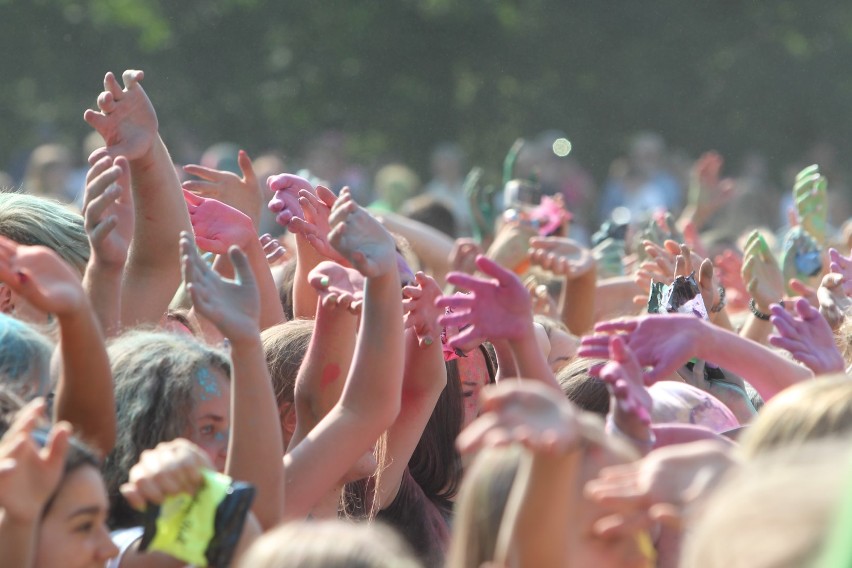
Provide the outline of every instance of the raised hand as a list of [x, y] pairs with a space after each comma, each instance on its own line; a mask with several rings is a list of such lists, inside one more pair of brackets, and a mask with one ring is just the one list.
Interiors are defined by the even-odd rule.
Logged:
[[447, 277], [447, 282], [471, 293], [440, 297], [436, 304], [442, 308], [452, 308], [453, 313], [442, 316], [438, 322], [445, 326], [456, 326], [469, 324], [467, 328], [447, 341], [451, 347], [467, 351], [487, 339], [503, 339], [514, 340], [521, 339], [532, 331], [532, 308], [529, 293], [516, 275], [488, 258], [480, 255], [476, 260], [476, 264], [480, 271], [490, 278], [481, 278], [459, 273], [450, 273]]
[[231, 246], [227, 251], [236, 275], [235, 280], [222, 279], [198, 254], [191, 234], [183, 232], [180, 239], [181, 264], [184, 281], [192, 299], [195, 310], [214, 324], [226, 338], [232, 341], [256, 337], [259, 333], [260, 297], [253, 272], [245, 255], [237, 246]]
[[355, 314], [360, 313], [363, 302], [364, 278], [362, 274], [354, 269], [345, 267], [333, 261], [322, 261], [308, 274], [308, 280], [312, 287], [316, 290], [323, 308], [340, 307], [348, 310]]
[[518, 273], [525, 272], [529, 264], [528, 252], [530, 239], [537, 236], [536, 230], [528, 224], [520, 221], [514, 221], [506, 223], [500, 228], [486, 254], [487, 257], [504, 266]]
[[793, 226], [784, 236], [782, 254], [780, 263], [785, 279], [789, 281], [795, 278], [802, 279], [812, 278], [820, 273], [822, 269], [822, 250], [818, 242], [800, 226]]
[[788, 288], [796, 295], [792, 298], [794, 301], [800, 298], [805, 298], [812, 307], [819, 307], [819, 301], [816, 289], [802, 281], [795, 278], [793, 278], [788, 281]]
[[719, 175], [724, 161], [721, 155], [714, 151], [704, 153], [695, 163], [691, 173], [689, 201], [690, 205], [695, 208], [694, 217], [703, 222], [732, 200], [735, 195], [735, 186], [733, 180], [729, 179], [720, 180]]
[[316, 194], [303, 189], [299, 191], [298, 202], [302, 210], [302, 217], [293, 217], [290, 221], [288, 228], [292, 233], [302, 235], [320, 255], [344, 265], [348, 264], [344, 258], [328, 243], [328, 234], [330, 230], [329, 219], [332, 207], [338, 198], [328, 189], [323, 186], [317, 186]]
[[64, 421], [53, 426], [43, 448], [33, 437], [35, 429], [46, 422], [45, 413], [46, 405], [44, 399], [39, 398], [32, 401], [18, 412], [12, 425], [0, 442], [0, 507], [4, 512], [4, 516], [19, 522], [36, 522], [41, 517], [44, 505], [55, 491], [62, 477], [72, 427]]
[[267, 260], [268, 266], [274, 266], [290, 259], [287, 250], [282, 246], [278, 240], [273, 238], [268, 232], [259, 237], [259, 241]]
[[570, 278], [576, 278], [585, 274], [595, 266], [595, 260], [590, 250], [573, 240], [565, 237], [543, 237], [530, 239], [529, 257], [533, 265], [537, 265], [558, 275]]
[[76, 271], [52, 250], [46, 247], [21, 245], [0, 235], [0, 281], [41, 311], [55, 314], [60, 317], [78, 312], [85, 304], [87, 299]]
[[852, 252], [849, 257], [841, 255], [835, 248], [829, 248], [829, 268], [831, 273], [836, 273], [843, 276], [842, 289], [847, 296], [852, 296]]
[[251, 158], [243, 149], [238, 152], [238, 163], [243, 177], [232, 172], [213, 169], [198, 165], [185, 165], [183, 169], [189, 174], [201, 178], [197, 180], [187, 180], [182, 183], [182, 188], [203, 197], [214, 199], [242, 212], [250, 218], [256, 229], [259, 225], [264, 197], [262, 188], [258, 181], [254, 171]]
[[276, 214], [276, 221], [279, 225], [287, 226], [294, 217], [303, 218], [304, 216], [299, 200], [299, 192], [303, 189], [311, 193], [316, 192], [308, 180], [292, 174], [285, 173], [269, 177], [267, 181], [267, 188], [275, 194], [268, 204], [269, 210]]
[[726, 290], [726, 298], [728, 306], [734, 311], [741, 311], [747, 309], [750, 295], [745, 282], [742, 277], [742, 258], [732, 250], [726, 249], [722, 254], [715, 257], [713, 262], [717, 272], [720, 283]]
[[606, 383], [610, 394], [610, 409], [608, 420], [623, 434], [642, 449], [648, 451], [653, 443], [652, 434], [650, 428], [653, 403], [651, 396], [643, 384], [642, 369], [635, 355], [625, 344], [620, 336], [611, 336], [609, 340], [609, 362], [597, 371], [597, 375]]
[[120, 85], [112, 72], [108, 72], [104, 79], [104, 90], [98, 97], [97, 104], [99, 111], [89, 109], [84, 112], [84, 119], [106, 140], [106, 147], [98, 150], [90, 156], [89, 161], [92, 165], [105, 155], [114, 157], [123, 156], [132, 161], [145, 156], [151, 148], [156, 138], [158, 130], [158, 120], [152, 104], [140, 83], [144, 77], [144, 72], [135, 70], [126, 70], [122, 76], [124, 87]]
[[553, 455], [560, 455], [573, 449], [579, 441], [581, 436], [577, 413], [574, 407], [559, 391], [534, 381], [506, 380], [497, 385], [485, 387], [481, 392], [480, 397], [482, 413], [457, 437], [457, 445], [462, 452], [474, 452], [484, 447], [500, 446], [518, 442], [533, 451]]
[[827, 201], [827, 179], [819, 173], [818, 165], [813, 165], [803, 169], [797, 174], [793, 191], [793, 195], [798, 215], [802, 228], [821, 245], [825, 243], [826, 239], [828, 206]]
[[250, 218], [236, 209], [214, 199], [207, 199], [185, 190], [184, 195], [197, 245], [202, 250], [216, 254], [225, 254], [233, 244], [244, 249], [255, 237], [256, 233]]
[[770, 305], [781, 300], [784, 295], [784, 279], [780, 268], [762, 235], [757, 231], [753, 231], [747, 239], [744, 252], [744, 258], [741, 275], [749, 293], [755, 301], [755, 307], [761, 312], [766, 313]]
[[826, 320], [833, 330], [839, 329], [844, 322], [852, 313], [852, 297], [848, 296], [843, 287], [849, 285], [849, 277], [844, 275], [832, 272], [824, 276], [820, 286], [817, 291], [817, 295], [819, 302], [819, 312]]
[[355, 202], [348, 190], [344, 189], [332, 208], [329, 222], [331, 229], [328, 240], [332, 247], [350, 264], [366, 277], [377, 277], [392, 271], [398, 272], [395, 244], [390, 234], [374, 217]]
[[481, 247], [475, 240], [468, 238], [459, 238], [455, 240], [449, 259], [450, 270], [456, 272], [460, 272], [468, 274], [473, 274], [476, 270], [475, 258], [484, 252]]
[[87, 174], [83, 210], [85, 228], [92, 248], [92, 254], [98, 263], [102, 265], [123, 269], [127, 256], [135, 225], [134, 206], [130, 183], [130, 165], [125, 157], [104, 156], [91, 167]]
[[578, 357], [609, 358], [610, 333], [624, 334], [625, 343], [635, 355], [640, 365], [651, 368], [644, 371], [643, 380], [646, 385], [671, 376], [694, 355], [705, 325], [704, 321], [692, 315], [680, 314], [658, 314], [626, 320], [616, 320], [599, 323], [594, 327], [596, 332], [604, 335], [583, 336]]
[[143, 451], [138, 462], [130, 469], [128, 482], [123, 484], [120, 488], [121, 493], [131, 506], [138, 510], [144, 510], [148, 503], [161, 504], [165, 498], [180, 493], [195, 494], [204, 482], [202, 469], [214, 469], [206, 453], [188, 440], [179, 438], [158, 444], [156, 448]]
[[[626, 464], [603, 468], [596, 478], [586, 484], [584, 492], [587, 497], [603, 506], [620, 512], [621, 522], [632, 517], [631, 513], [636, 513], [654, 520], [675, 521], [684, 514], [683, 509], [703, 496], [717, 484], [727, 470], [736, 464], [728, 448], [718, 442], [702, 441], [665, 447], [654, 450], [640, 460]], [[593, 530], [599, 534], [618, 529], [617, 519], [613, 516], [598, 521]]]
[[777, 331], [777, 335], [770, 336], [769, 340], [772, 345], [788, 350], [795, 359], [801, 362], [818, 375], [845, 371], [845, 362], [836, 345], [831, 327], [816, 308], [812, 307], [806, 299], [799, 299], [795, 305], [796, 315], [791, 314], [775, 303], [771, 308], [771, 320]]
[[665, 283], [672, 283], [677, 276], [688, 276], [695, 271], [697, 283], [704, 303], [712, 319], [714, 306], [723, 306], [718, 282], [712, 262], [703, 258], [693, 251], [685, 244], [681, 244], [669, 239], [661, 246], [648, 240], [643, 241], [643, 247], [650, 260], [643, 263], [635, 277], [636, 283], [644, 288], [650, 289], [650, 283], [653, 278]]
[[414, 329], [418, 339], [418, 344], [422, 347], [428, 347], [439, 337], [441, 332], [438, 322], [439, 317], [445, 312], [436, 305], [437, 299], [441, 297], [441, 289], [433, 278], [421, 272], [416, 272], [415, 277], [416, 284], [406, 286], [403, 288], [405, 319], [405, 327]]

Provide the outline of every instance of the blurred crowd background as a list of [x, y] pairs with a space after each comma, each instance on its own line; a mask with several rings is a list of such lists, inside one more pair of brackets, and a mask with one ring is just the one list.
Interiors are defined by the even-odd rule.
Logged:
[[[619, 184], [654, 182], [663, 203], [673, 210], [684, 204], [689, 167], [702, 152], [714, 148], [726, 158], [723, 174], [756, 191], [753, 202], [737, 207], [770, 227], [784, 225], [784, 202], [796, 171], [815, 162], [828, 179], [835, 224], [851, 216], [847, 166], [852, 128], [852, 3], [815, 1], [620, 2], [395, 0], [300, 2], [261, 0], [0, 0], [0, 121], [5, 135], [0, 138], [0, 183], [72, 199], [81, 192], [86, 154], [99, 144], [81, 118], [107, 70], [144, 69], [146, 88], [157, 109], [161, 132], [177, 164], [199, 163], [236, 170], [235, 149], [247, 149], [259, 174], [306, 169], [336, 189], [348, 184], [364, 202], [382, 198], [375, 189], [382, 183], [407, 184], [404, 191], [455, 194], [469, 168], [481, 165], [487, 183], [500, 183], [504, 156], [517, 137], [528, 141], [516, 164], [517, 175], [534, 177], [547, 193], [562, 193], [578, 224], [590, 231], [610, 212]], [[406, 166], [380, 176], [387, 164]]]

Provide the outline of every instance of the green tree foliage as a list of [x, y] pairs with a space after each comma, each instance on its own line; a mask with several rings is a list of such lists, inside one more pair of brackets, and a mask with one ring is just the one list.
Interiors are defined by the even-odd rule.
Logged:
[[228, 138], [254, 151], [275, 146], [297, 155], [306, 139], [323, 127], [338, 127], [352, 133], [355, 153], [365, 159], [394, 156], [425, 170], [429, 149], [438, 141], [460, 139], [475, 160], [495, 170], [513, 139], [548, 128], [563, 128], [572, 140], [577, 157], [602, 177], [611, 158], [621, 152], [625, 138], [638, 129], [652, 129], [693, 154], [712, 146], [733, 157], [753, 147], [765, 150], [777, 165], [801, 154], [815, 140], [828, 139], [847, 152], [852, 119], [847, 111], [852, 95], [852, 4], [841, 2], [638, 1], [634, 2], [576, 2], [561, 0], [396, 0], [297, 2], [261, 0], [0, 0], [0, 119], [5, 135], [0, 140], [0, 166], [54, 132], [76, 144], [87, 131], [81, 111], [94, 103], [104, 71], [142, 68], [167, 138], [191, 133], [202, 146]]

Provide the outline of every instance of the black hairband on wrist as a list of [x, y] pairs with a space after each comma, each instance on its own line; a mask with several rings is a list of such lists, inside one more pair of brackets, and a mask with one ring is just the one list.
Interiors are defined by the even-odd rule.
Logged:
[[[749, 302], [749, 308], [753, 315], [759, 319], [765, 321], [769, 321], [772, 314], [767, 314], [762, 312], [757, 309], [756, 304], [754, 298], [751, 298]], [[781, 303], [783, 307], [783, 300]]]
[[722, 285], [718, 285], [719, 301], [709, 309], [711, 313], [719, 313], [725, 308], [726, 304], [726, 290]]

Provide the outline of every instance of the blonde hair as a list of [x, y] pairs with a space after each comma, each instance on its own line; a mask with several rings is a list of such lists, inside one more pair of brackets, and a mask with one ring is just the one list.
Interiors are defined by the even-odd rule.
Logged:
[[[478, 454], [463, 480], [456, 507], [456, 516], [453, 526], [453, 534], [446, 566], [450, 568], [478, 568], [484, 563], [494, 561], [497, 553], [498, 539], [506, 536], [499, 533], [505, 518], [511, 518], [517, 511], [506, 511], [514, 485], [528, 482], [519, 472], [524, 461], [532, 455], [518, 445], [484, 450]], [[603, 421], [596, 415], [586, 412], [578, 416], [580, 432], [580, 451], [583, 455], [579, 479], [582, 484], [597, 472], [601, 463], [599, 459], [592, 459], [592, 454], [606, 455], [607, 465], [632, 461], [639, 457], [635, 450], [626, 443], [605, 433]]]
[[767, 403], [759, 416], [743, 435], [741, 449], [746, 456], [755, 456], [777, 448], [788, 446], [799, 446], [811, 440], [852, 432], [852, 380], [844, 374], [840, 374], [820, 378], [793, 386], [783, 391]]
[[820, 551], [834, 519], [838, 504], [842, 499], [852, 463], [847, 439], [830, 439], [764, 453], [730, 475], [697, 513], [695, 521], [687, 533], [680, 565], [707, 568], [795, 568], [812, 565]]
[[418, 568], [422, 565], [415, 558], [402, 538], [388, 526], [376, 523], [366, 524], [355, 524], [337, 520], [310, 522], [294, 522], [283, 525], [267, 533], [256, 541], [238, 561], [236, 566], [243, 568]]
[[52, 199], [19, 193], [9, 192], [0, 192], [0, 234], [22, 245], [38, 245], [45, 246], [53, 250], [76, 269], [82, 278], [90, 256], [90, 244], [85, 230], [83, 217], [67, 208], [61, 203]]

